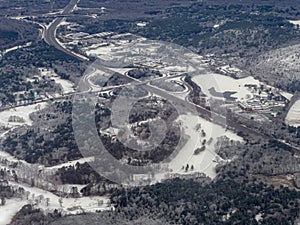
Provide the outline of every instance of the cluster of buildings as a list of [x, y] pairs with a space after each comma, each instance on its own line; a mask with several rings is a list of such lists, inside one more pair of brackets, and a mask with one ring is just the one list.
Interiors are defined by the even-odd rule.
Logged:
[[261, 85], [259, 88], [258, 85], [254, 84], [247, 84], [244, 86], [252, 90], [253, 96], [252, 98], [242, 101], [238, 101], [238, 105], [241, 110], [250, 112], [251, 111], [256, 111], [268, 113], [275, 113], [273, 112], [277, 110], [276, 109], [284, 107], [287, 103], [288, 101], [285, 97], [281, 95], [277, 89]]

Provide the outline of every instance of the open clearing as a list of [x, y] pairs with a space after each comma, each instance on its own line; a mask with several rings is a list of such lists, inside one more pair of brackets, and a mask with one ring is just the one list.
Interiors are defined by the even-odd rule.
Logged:
[[[23, 125], [25, 124], [30, 125], [32, 125], [32, 121], [30, 118], [30, 114], [37, 111], [42, 109], [46, 107], [47, 103], [36, 103], [38, 104], [33, 104], [31, 105], [18, 107], [0, 112], [0, 124], [3, 126], [10, 127], [10, 128]], [[15, 121], [11, 119], [14, 117], [14, 116], [20, 119], [22, 119], [22, 122], [12, 122]]]
[[286, 122], [288, 125], [295, 126], [300, 126], [300, 100], [297, 100], [290, 109], [288, 113], [286, 118]]
[[199, 75], [192, 78], [192, 79], [201, 89], [209, 98], [215, 98], [224, 99], [221, 97], [213, 96], [210, 90], [212, 89], [210, 88], [214, 88], [216, 92], [224, 93], [225, 92], [233, 92], [235, 93], [230, 96], [236, 98], [240, 101], [246, 100], [252, 98], [253, 98], [253, 93], [244, 85], [249, 84], [259, 85], [260, 83], [259, 81], [250, 76], [245, 78], [237, 79], [232, 78], [224, 75], [212, 73], [206, 73], [208, 74]]
[[290, 20], [289, 22], [295, 25], [300, 25], [300, 20]]
[[[27, 204], [31, 204], [35, 203], [37, 208], [41, 209], [45, 212], [52, 212], [56, 209], [60, 211], [64, 215], [75, 215], [81, 213], [95, 212], [99, 210], [111, 210], [110, 201], [108, 197], [97, 196], [93, 197], [69, 198], [62, 198], [52, 193], [35, 187], [31, 187], [13, 182], [9, 182], [9, 184], [15, 187], [19, 187], [24, 188], [25, 192], [29, 192], [28, 200], [18, 198], [8, 199], [5, 206], [0, 206], [0, 225], [5, 225], [10, 223], [13, 217], [23, 206]], [[49, 199], [49, 202], [47, 203], [46, 199]]]
[[12, 219], [19, 210], [25, 205], [26, 205], [26, 201], [25, 200], [15, 199], [8, 199], [7, 201], [6, 199], [6, 204], [4, 206], [0, 206], [0, 225], [3, 225], [10, 224], [10, 223]]
[[[186, 174], [198, 172], [203, 173], [212, 178], [216, 176], [215, 168], [218, 163], [223, 160], [215, 153], [215, 146], [220, 138], [225, 136], [231, 140], [236, 141], [243, 141], [243, 139], [237, 135], [223, 127], [215, 124], [204, 119], [200, 117], [189, 113], [190, 114], [182, 115], [177, 120], [181, 122], [184, 134], [188, 136], [187, 141], [175, 158], [170, 162], [168, 166], [172, 171], [172, 173], [181, 174]], [[195, 149], [203, 147], [203, 143], [204, 139], [206, 143], [204, 151], [198, 154], [194, 154]], [[193, 164], [194, 169], [186, 171], [182, 167], [187, 165], [188, 163], [190, 168]], [[202, 135], [202, 129], [205, 133], [205, 135]]]
[[60, 85], [62, 89], [63, 93], [64, 94], [73, 93], [75, 90], [74, 85], [71, 81], [60, 78], [53, 70], [49, 70], [44, 68], [39, 68], [39, 70], [41, 74], [41, 76], [45, 76], [50, 78], [54, 80], [55, 82], [56, 83]]

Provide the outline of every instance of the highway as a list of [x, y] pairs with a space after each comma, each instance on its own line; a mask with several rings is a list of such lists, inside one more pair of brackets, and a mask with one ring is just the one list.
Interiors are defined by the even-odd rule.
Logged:
[[[290, 148], [294, 151], [300, 153], [300, 148], [291, 145], [275, 138], [270, 135], [260, 132], [245, 125], [235, 121], [234, 119], [203, 107], [192, 102], [187, 98], [184, 100], [173, 94], [154, 86], [149, 84], [151, 81], [141, 81], [137, 79], [131, 77], [126, 74], [124, 75], [133, 82], [115, 87], [107, 87], [94, 90], [89, 82], [89, 76], [98, 69], [105, 70], [108, 74], [109, 72], [114, 73], [114, 71], [110, 71], [110, 68], [96, 67], [83, 78], [84, 86], [89, 87], [87, 91], [80, 92], [80, 90], [75, 94], [84, 95], [86, 93], [90, 94], [95, 93], [95, 94], [99, 93], [103, 91], [108, 91], [120, 87], [137, 86], [141, 86], [151, 93], [158, 95], [167, 100], [175, 106], [177, 106], [176, 109], [181, 109], [179, 113], [186, 112], [196, 113], [199, 116], [207, 120], [225, 127], [236, 132], [242, 132], [248, 135], [253, 135], [264, 140], [277, 141]], [[165, 81], [163, 80], [184, 76], [181, 74], [167, 77], [156, 78], [155, 80]], [[190, 85], [186, 84], [189, 91], [192, 91], [192, 87]]]
[[[246, 134], [252, 134], [263, 139], [271, 140], [275, 140], [280, 142], [285, 145], [299, 152], [300, 150], [299, 148], [290, 145], [269, 135], [261, 133], [244, 125], [237, 122], [230, 118], [227, 118], [217, 113], [195, 104], [187, 99], [183, 100], [158, 88], [146, 84], [147, 89], [151, 92], [159, 95], [181, 106], [187, 110], [197, 110], [199, 115], [200, 116], [213, 122], [218, 124], [225, 125], [231, 129], [235, 130], [236, 132], [241, 131]], [[60, 24], [64, 19], [63, 17], [55, 18], [46, 30], [45, 29], [44, 38], [48, 44], [53, 46], [57, 49], [67, 54], [76, 58], [81, 61], [85, 61], [89, 59], [79, 54], [75, 53], [61, 45], [56, 38], [56, 30]], [[68, 15], [73, 11], [80, 0], [71, 0], [61, 13], [61, 15]], [[141, 81], [126, 76], [136, 83]], [[89, 88], [89, 93], [96, 92], [100, 92], [100, 90], [93, 91]], [[116, 87], [106, 88], [109, 89], [113, 89]], [[83, 78], [87, 80], [87, 77]]]
[[[65, 17], [60, 17], [55, 19], [54, 19], [46, 30], [45, 29], [44, 35], [44, 39], [46, 42], [48, 44], [55, 47], [57, 49], [81, 61], [86, 61], [89, 59], [88, 58], [79, 54], [75, 53], [61, 45], [56, 38], [56, 31], [60, 24], [63, 22], [64, 18]], [[64, 14], [69, 14], [73, 11], [80, 0], [71, 0], [67, 6], [66, 6], [61, 14], [66, 15]]]

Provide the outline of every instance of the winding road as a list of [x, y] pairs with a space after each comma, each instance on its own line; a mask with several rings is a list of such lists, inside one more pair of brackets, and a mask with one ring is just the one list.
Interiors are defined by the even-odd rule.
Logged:
[[[236, 131], [241, 131], [247, 134], [252, 134], [263, 139], [274, 140], [278, 141], [287, 146], [291, 148], [295, 151], [300, 151], [300, 149], [294, 146], [289, 145], [289, 144], [270, 136], [271, 135], [261, 133], [251, 128], [239, 123], [235, 121], [231, 118], [227, 118], [217, 113], [195, 104], [187, 99], [185, 101], [179, 98], [157, 88], [146, 85], [148, 89], [155, 93], [167, 98], [167, 99], [172, 100], [178, 104], [188, 109], [194, 109], [196, 108], [200, 116], [209, 120], [213, 117], [214, 119], [213, 123], [222, 124], [227, 124], [228, 127]], [[76, 58], [81, 61], [85, 61], [90, 60], [84, 56], [71, 51], [65, 47], [57, 40], [56, 35], [56, 31], [59, 26], [63, 21], [65, 17], [58, 17], [52, 21], [45, 31], [44, 36], [45, 41], [50, 45], [63, 52], [67, 54]], [[80, 0], [71, 0], [61, 13], [61, 15], [67, 15], [73, 12]], [[99, 90], [93, 90], [90, 86], [87, 91], [91, 93], [94, 92], [99, 92]], [[137, 80], [133, 79], [131, 80], [135, 82], [141, 82]], [[114, 87], [108, 88], [108, 90], [116, 88]]]
[[[194, 103], [188, 98], [182, 99], [175, 95], [152, 85], [149, 85], [150, 81], [143, 81], [131, 77], [126, 74], [123, 75], [133, 82], [131, 83], [125, 84], [118, 86], [113, 87], [97, 88], [93, 88], [90, 83], [89, 78], [97, 69], [107, 72], [109, 74], [115, 73], [109, 68], [99, 67], [99, 69], [96, 65], [90, 73], [86, 74], [84, 78], [83, 77], [84, 86], [88, 90], [76, 92], [76, 94], [83, 95], [88, 93], [88, 95], [93, 93], [97, 94], [103, 91], [109, 91], [119, 87], [137, 86], [140, 85], [144, 87], [147, 91], [155, 94], [160, 96], [178, 106], [185, 111], [188, 112], [188, 111], [196, 113], [198, 116], [203, 118], [216, 124], [218, 124], [236, 132], [242, 132], [248, 135], [253, 135], [260, 139], [265, 140], [277, 141], [286, 146], [295, 152], [300, 152], [300, 148], [296, 146], [293, 146], [287, 143], [282, 140], [279, 140], [266, 133], [259, 132], [257, 130], [235, 121], [235, 119], [230, 117], [208, 109]], [[156, 80], [163, 81], [169, 79], [179, 77], [181, 77], [185, 74], [180, 74], [178, 75], [166, 77], [158, 78], [154, 79]], [[185, 84], [191, 93], [192, 87], [185, 82]]]
[[[46, 29], [44, 33], [44, 39], [46, 42], [48, 44], [65, 53], [81, 61], [88, 61], [88, 58], [84, 56], [73, 52], [65, 47], [60, 43], [59, 42], [56, 37], [56, 33], [57, 29], [64, 19], [64, 17], [61, 17], [54, 19], [51, 23]], [[75, 8], [79, 2], [81, 0], [71, 0], [67, 6], [64, 9], [61, 14], [65, 15], [68, 14], [72, 13]]]

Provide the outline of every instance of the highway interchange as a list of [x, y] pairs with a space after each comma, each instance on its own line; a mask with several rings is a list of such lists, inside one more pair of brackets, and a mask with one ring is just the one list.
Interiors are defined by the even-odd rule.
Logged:
[[[225, 125], [236, 132], [242, 132], [245, 134], [250, 134], [254, 135], [259, 138], [266, 140], [275, 140], [298, 152], [300, 151], [300, 148], [296, 147], [284, 142], [283, 140], [278, 140], [268, 134], [264, 134], [237, 122], [232, 119], [211, 111], [205, 108], [195, 104], [187, 98], [185, 101], [167, 92], [155, 87], [149, 86], [146, 82], [147, 89], [152, 92], [159, 95], [180, 105], [181, 105], [187, 109], [196, 109], [201, 117], [211, 120], [212, 116], [214, 118], [213, 122]], [[60, 24], [63, 22], [64, 18], [59, 16], [58, 18], [54, 19], [50, 25], [46, 29], [44, 33], [44, 39], [48, 44], [53, 46], [57, 49], [81, 61], [85, 61], [89, 58], [73, 52], [65, 47], [60, 43], [58, 41], [56, 37], [56, 31]], [[77, 5], [80, 0], [71, 0], [61, 13], [61, 15], [66, 15], [71, 14]], [[136, 82], [142, 82], [140, 81], [126, 76], [130, 79], [136, 84]], [[115, 87], [111, 88], [101, 90], [101, 91], [114, 89]], [[97, 90], [93, 92], [100, 92], [100, 90]], [[191, 91], [193, 90], [187, 85]], [[167, 78], [172, 78], [171, 76]]]

